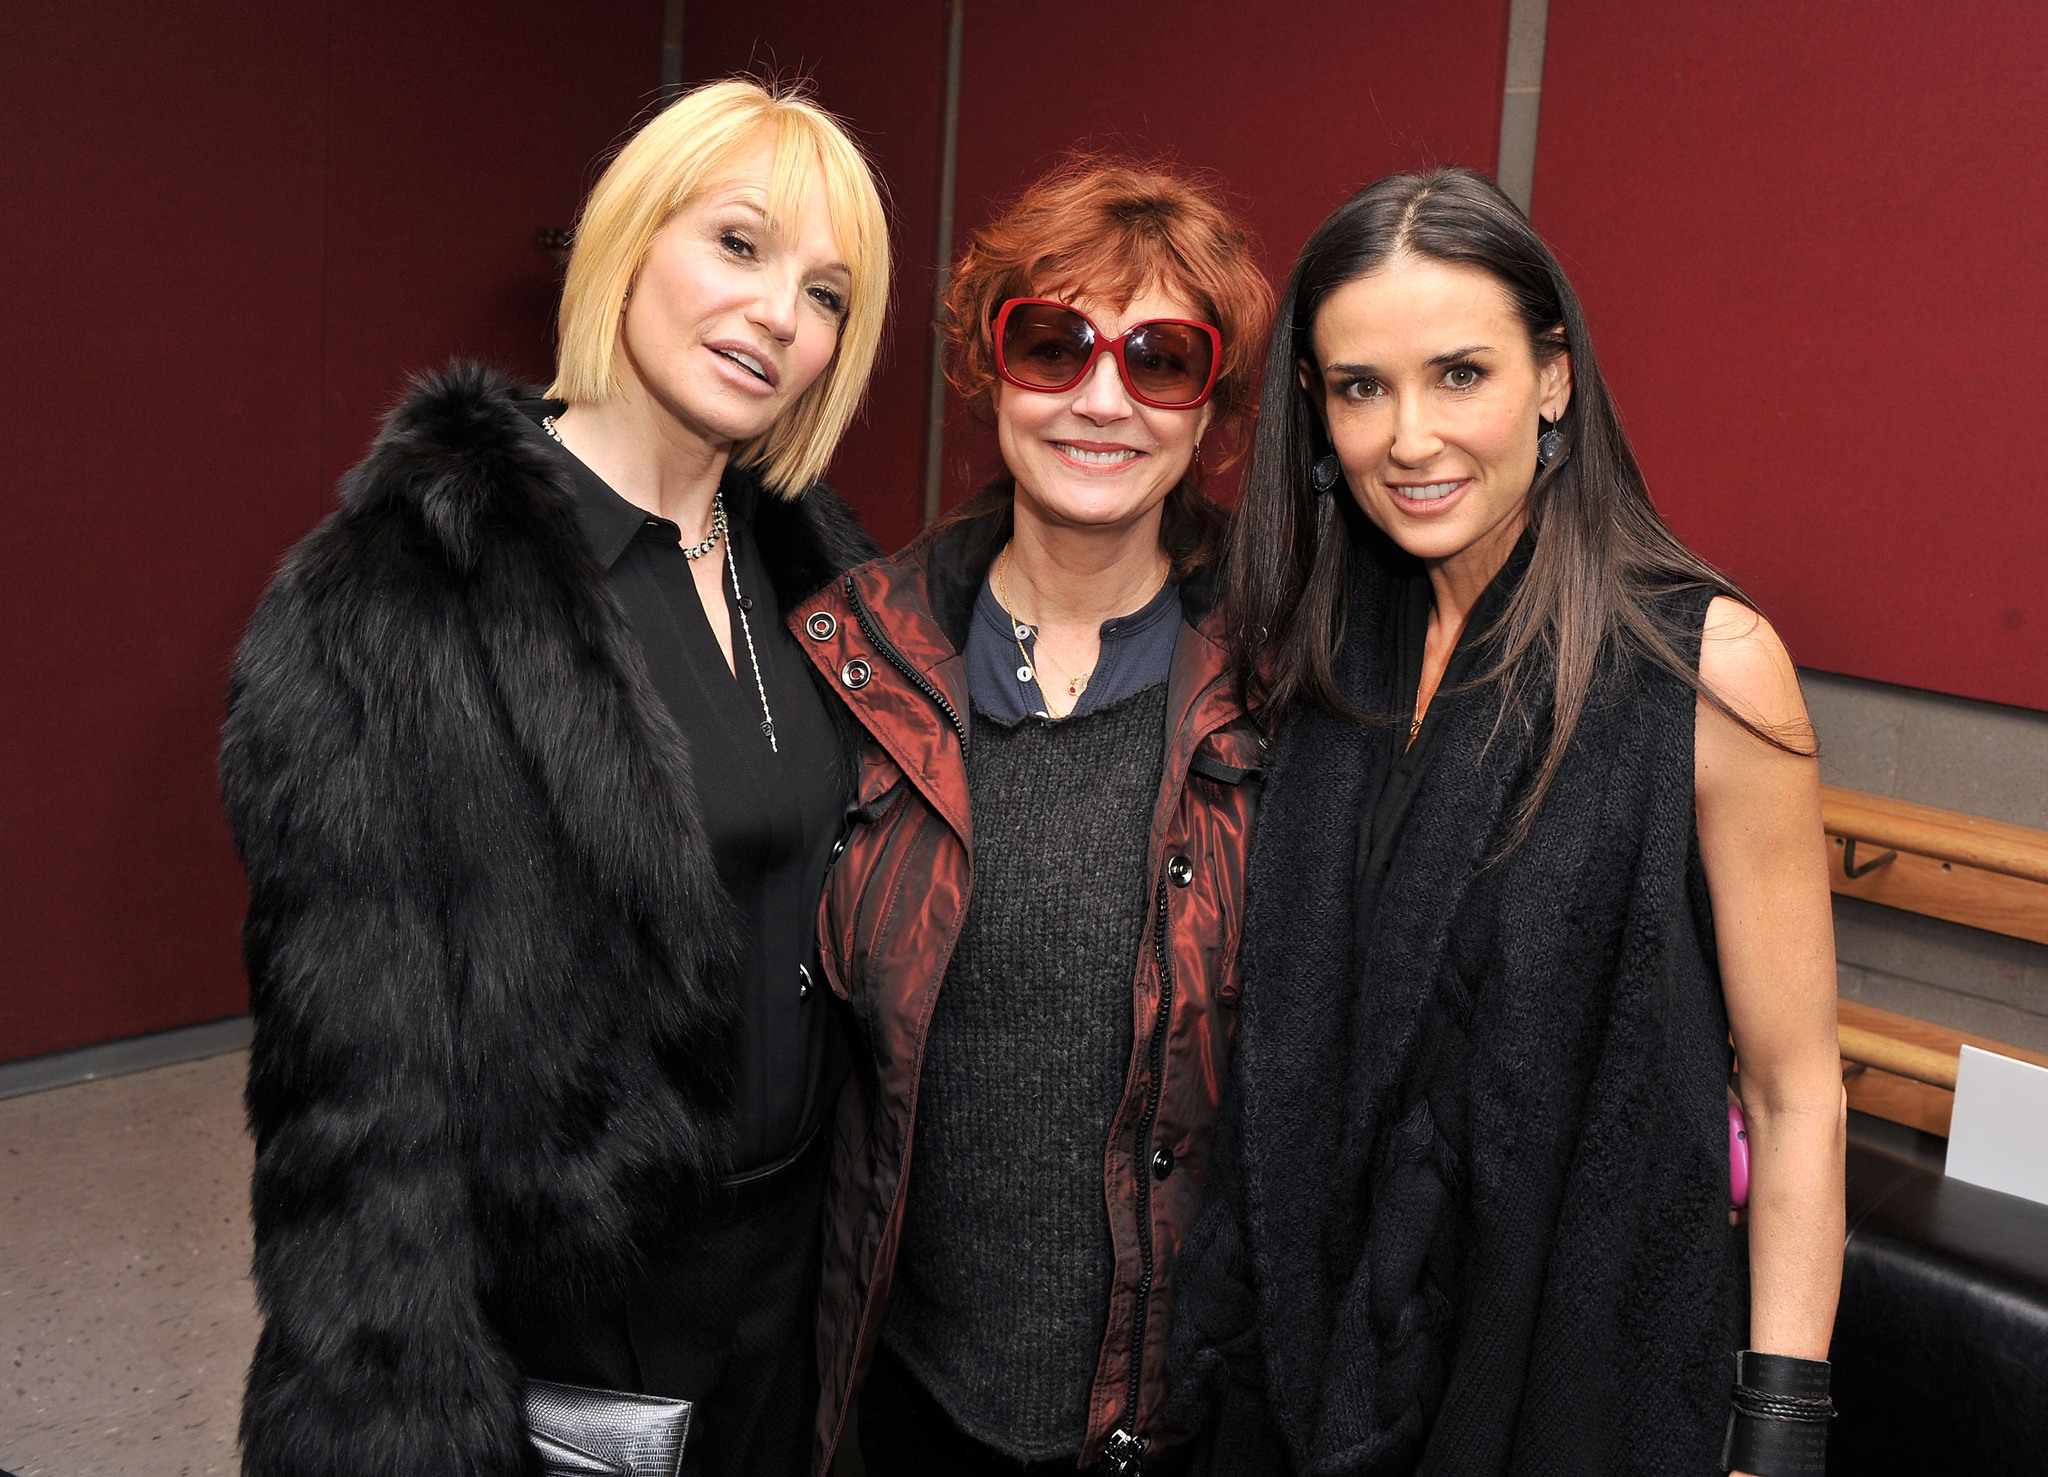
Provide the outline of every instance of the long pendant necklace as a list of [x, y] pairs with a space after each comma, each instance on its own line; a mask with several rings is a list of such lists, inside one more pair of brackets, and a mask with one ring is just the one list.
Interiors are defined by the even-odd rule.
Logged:
[[[773, 752], [779, 753], [772, 714], [753, 639], [748, 615], [752, 602], [740, 589], [733, 540], [728, 536], [729, 526], [721, 492], [714, 494], [712, 523], [707, 537], [697, 545], [680, 549], [685, 558], [693, 562], [705, 556], [723, 540], [725, 545], [726, 567], [739, 620], [763, 714], [761, 726]], [[559, 445], [568, 448], [554, 425], [552, 416], [544, 416], [540, 423], [545, 432]]]
[[[1033, 629], [1016, 615], [1008, 594], [1002, 572], [1002, 560], [999, 556], [993, 568], [996, 595], [1009, 620], [1022, 662], [1018, 670], [1019, 682], [1032, 680], [1033, 676], [1042, 676], [1023, 644], [1024, 638], [1033, 634]], [[1075, 675], [1048, 648], [1040, 637], [1034, 643], [1038, 652], [1051, 661], [1067, 679], [1066, 696], [1077, 700], [1087, 687], [1093, 670]]]
[[[733, 539], [726, 540], [726, 563], [736, 607], [763, 713], [761, 727], [770, 744], [771, 752], [779, 753], [774, 725], [747, 614], [752, 601], [741, 593], [738, 579], [736, 558], [733, 552]], [[719, 509], [719, 519], [723, 517], [719, 496], [714, 498], [714, 507]]]

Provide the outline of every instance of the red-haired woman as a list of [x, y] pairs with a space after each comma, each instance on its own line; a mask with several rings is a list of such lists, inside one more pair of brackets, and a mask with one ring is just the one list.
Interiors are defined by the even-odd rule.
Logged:
[[1271, 299], [1244, 232], [1206, 184], [1172, 170], [1079, 160], [1041, 180], [969, 246], [950, 290], [957, 389], [993, 416], [1004, 469], [983, 491], [900, 554], [861, 567], [795, 612], [801, 642], [868, 730], [854, 824], [828, 882], [821, 924], [827, 979], [852, 1005], [867, 1051], [840, 1110], [824, 1274], [819, 1471], [828, 1465], [858, 1385], [866, 1469], [873, 1474], [1172, 1470], [1181, 1463], [1159, 1416], [1174, 1258], [1198, 1207], [1235, 1030], [1236, 938], [1259, 751], [1208, 617], [1223, 518], [1200, 490], [1205, 435], [1213, 468], [1244, 425]]

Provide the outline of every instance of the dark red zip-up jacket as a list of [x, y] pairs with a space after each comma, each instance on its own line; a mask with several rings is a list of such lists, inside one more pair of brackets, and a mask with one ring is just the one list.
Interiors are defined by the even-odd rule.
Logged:
[[[969, 706], [964, 646], [975, 597], [1004, 532], [1001, 519], [958, 525], [891, 558], [864, 564], [799, 606], [790, 618], [803, 646], [867, 731], [853, 821], [826, 881], [820, 920], [821, 951], [831, 988], [851, 1006], [864, 1048], [840, 1105], [833, 1145], [820, 1311], [821, 1398], [813, 1470], [827, 1472], [855, 1391], [871, 1360], [887, 1303], [900, 1236], [924, 1041], [973, 887], [973, 837], [964, 760]], [[1148, 843], [1154, 918], [1133, 963], [1134, 1052], [1105, 1157], [1105, 1191], [1115, 1255], [1113, 1291], [1091, 1396], [1082, 1464], [1136, 1451], [1132, 1436], [1171, 1441], [1161, 1413], [1175, 1258], [1198, 1213], [1236, 1030], [1237, 956], [1247, 848], [1256, 804], [1260, 742], [1233, 692], [1221, 643], [1196, 623], [1207, 600], [1198, 580], [1183, 586], [1184, 624], [1170, 667], [1164, 772]]]

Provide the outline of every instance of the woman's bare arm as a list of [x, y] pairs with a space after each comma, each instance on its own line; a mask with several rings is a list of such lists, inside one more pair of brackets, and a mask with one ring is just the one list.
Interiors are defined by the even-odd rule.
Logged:
[[[1820, 1360], [1828, 1354], [1840, 1284], [1843, 1242], [1846, 1114], [1836, 1029], [1836, 967], [1816, 760], [1773, 749], [1703, 699], [1697, 705], [1695, 773], [1698, 834], [1713, 906], [1721, 973], [1739, 1064], [1752, 1164], [1749, 1216], [1752, 1286], [1750, 1347], [1763, 1352]], [[1702, 680], [1737, 711], [1799, 747], [1811, 749], [1811, 730], [1790, 657], [1767, 621], [1739, 603], [1722, 597], [1709, 610], [1700, 664]]]

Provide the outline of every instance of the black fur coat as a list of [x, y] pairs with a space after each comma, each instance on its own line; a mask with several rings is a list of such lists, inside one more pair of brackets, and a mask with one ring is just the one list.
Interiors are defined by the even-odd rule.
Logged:
[[[251, 889], [244, 944], [257, 1026], [246, 1101], [255, 1138], [255, 1274], [264, 1325], [249, 1377], [241, 1434], [251, 1477], [530, 1473], [518, 1408], [518, 1379], [485, 1309], [528, 1288], [598, 1293], [617, 1287], [721, 1163], [736, 1011], [731, 982], [738, 937], [696, 814], [689, 755], [577, 523], [575, 499], [508, 380], [471, 365], [416, 383], [367, 459], [342, 482], [340, 507], [290, 554], [252, 620], [235, 665], [221, 759], [224, 798]], [[757, 497], [753, 528], [785, 609], [873, 551], [848, 508], [822, 486], [796, 502]]]

